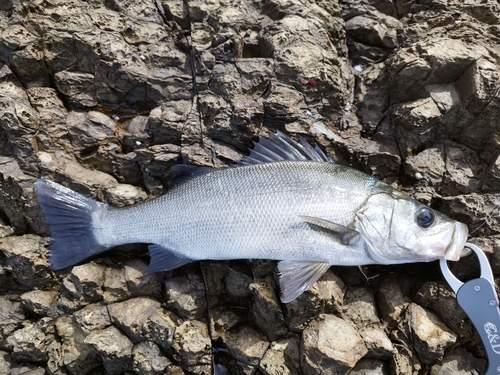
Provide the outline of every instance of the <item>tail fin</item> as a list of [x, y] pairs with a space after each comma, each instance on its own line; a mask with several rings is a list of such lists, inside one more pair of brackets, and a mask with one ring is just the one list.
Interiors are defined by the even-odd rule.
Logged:
[[76, 264], [91, 256], [108, 249], [96, 240], [92, 220], [93, 213], [106, 205], [93, 200], [77, 193], [59, 184], [39, 178], [35, 183], [35, 190], [37, 199], [50, 230], [52, 241], [50, 245], [49, 260], [50, 267], [55, 270], [65, 268]]

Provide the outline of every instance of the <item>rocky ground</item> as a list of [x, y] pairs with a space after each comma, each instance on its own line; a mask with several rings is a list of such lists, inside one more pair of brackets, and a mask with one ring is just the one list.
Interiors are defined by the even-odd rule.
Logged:
[[[365, 268], [367, 275], [376, 277], [367, 281], [357, 268], [332, 267], [310, 290], [286, 306], [279, 302], [274, 261], [198, 262], [169, 273], [146, 274], [149, 259], [144, 245], [122, 247], [72, 268], [53, 273], [47, 266], [48, 231], [34, 197], [33, 182], [40, 175], [94, 198], [121, 206], [163, 194], [169, 187], [171, 166], [179, 162], [220, 167], [240, 159], [254, 136], [264, 129], [277, 129], [318, 143], [338, 161], [379, 177], [469, 226], [474, 242], [488, 252], [495, 274], [500, 273], [500, 94], [500, 7], [496, 1], [318, 0], [91, 0], [1, 0], [0, 13], [0, 373], [11, 374], [366, 374], [482, 374], [486, 367], [485, 353], [477, 334], [459, 306], [435, 263]], [[477, 275], [478, 265], [472, 256], [453, 266], [453, 272], [463, 278]]]

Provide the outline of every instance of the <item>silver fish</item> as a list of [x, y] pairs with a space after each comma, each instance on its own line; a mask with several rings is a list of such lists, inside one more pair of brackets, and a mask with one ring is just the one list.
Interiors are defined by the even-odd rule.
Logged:
[[431, 261], [439, 259], [458, 260], [467, 238], [468, 230], [465, 225], [431, 209], [388, 185], [355, 169], [336, 164], [317, 147], [313, 148], [301, 139], [298, 144], [282, 133], [270, 134], [269, 138], [261, 137], [250, 154], [234, 167], [218, 169], [178, 165], [173, 168], [173, 173], [191, 177], [179, 183], [163, 196], [128, 207], [118, 208], [92, 200], [56, 183], [41, 179], [35, 182], [36, 195], [52, 235], [49, 260], [52, 269], [61, 269], [75, 264], [117, 245], [129, 243], [149, 243], [151, 261], [147, 271], [152, 272], [174, 269], [195, 260], [249, 259], [279, 259], [281, 299], [284, 303], [290, 302], [311, 286], [332, 265], [394, 264]]

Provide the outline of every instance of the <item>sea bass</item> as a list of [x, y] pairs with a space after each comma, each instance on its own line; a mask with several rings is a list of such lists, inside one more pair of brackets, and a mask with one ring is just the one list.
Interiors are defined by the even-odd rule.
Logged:
[[41, 179], [35, 182], [36, 196], [52, 235], [49, 259], [52, 269], [61, 269], [75, 264], [115, 246], [130, 243], [148, 243], [151, 259], [148, 272], [171, 270], [196, 260], [251, 259], [279, 259], [281, 299], [284, 303], [290, 302], [311, 286], [332, 265], [353, 266], [375, 264], [394, 264], [431, 261], [439, 259], [458, 260], [469, 232], [465, 225], [429, 208], [396, 189], [360, 171], [337, 164], [317, 147], [313, 148], [304, 139], [297, 142], [280, 132], [260, 138], [249, 155], [236, 165], [220, 169], [179, 165], [173, 167], [173, 174], [180, 174], [185, 177], [164, 196], [127, 207], [119, 208], [92, 200], [56, 183]]

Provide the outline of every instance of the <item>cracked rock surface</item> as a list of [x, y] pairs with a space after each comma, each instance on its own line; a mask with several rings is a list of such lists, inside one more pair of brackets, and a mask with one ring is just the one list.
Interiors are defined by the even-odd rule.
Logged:
[[[0, 0], [0, 374], [253, 374], [260, 375], [303, 374], [479, 374], [487, 368], [481, 341], [434, 263], [363, 267], [369, 281], [354, 267], [332, 267], [309, 290], [287, 305], [280, 303], [274, 261], [258, 260], [196, 262], [170, 272], [146, 274], [149, 259], [145, 245], [125, 245], [72, 267], [54, 272], [47, 265], [49, 233], [34, 196], [33, 183], [40, 175], [92, 198], [121, 207], [164, 194], [171, 187], [171, 167], [177, 163], [221, 167], [241, 159], [256, 133], [277, 129], [318, 144], [341, 164], [351, 166], [386, 181], [470, 227], [471, 241], [487, 252], [495, 274], [500, 274], [500, 89], [500, 18], [495, 1], [414, 2], [397, 0], [270, 0], [229, 2], [221, 0]], [[457, 276], [466, 279], [477, 275], [478, 262], [471, 256], [449, 266]]]

